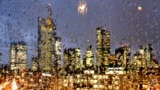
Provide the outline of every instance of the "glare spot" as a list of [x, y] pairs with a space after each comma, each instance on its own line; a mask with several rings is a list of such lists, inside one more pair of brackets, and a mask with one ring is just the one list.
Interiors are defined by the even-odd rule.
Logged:
[[142, 11], [142, 6], [138, 6], [137, 9], [138, 11]]
[[85, 0], [81, 0], [80, 2], [79, 0], [78, 7], [78, 12], [81, 14], [86, 14], [87, 12], [87, 4]]

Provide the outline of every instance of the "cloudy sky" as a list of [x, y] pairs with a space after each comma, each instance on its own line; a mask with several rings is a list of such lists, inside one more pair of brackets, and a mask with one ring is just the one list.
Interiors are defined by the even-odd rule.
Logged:
[[[143, 44], [152, 43], [155, 50], [154, 52], [157, 56], [160, 54], [159, 50], [160, 50], [160, 21], [160, 0], [0, 0], [0, 52], [3, 54], [1, 63], [7, 63], [9, 60], [9, 50], [10, 42], [15, 41], [25, 41], [28, 45], [28, 55], [29, 55], [28, 59], [31, 60], [31, 57], [36, 56], [37, 44], [37, 37], [38, 39], [37, 30], [37, 19], [40, 15], [40, 17], [47, 17], [48, 15], [47, 8], [46, 4], [50, 3], [52, 8], [53, 13], [53, 17], [56, 22], [57, 32], [58, 36], [62, 37], [62, 41], [65, 47], [80, 47], [84, 51], [88, 45], [92, 44], [95, 48], [95, 31], [97, 27], [102, 26], [111, 32], [111, 47], [112, 53], [114, 53], [114, 49], [120, 46], [120, 43], [127, 43], [131, 44], [133, 54], [137, 50], [139, 45]], [[85, 2], [87, 9], [85, 13], [80, 13], [77, 9], [80, 2]], [[140, 9], [137, 8], [140, 7]]]

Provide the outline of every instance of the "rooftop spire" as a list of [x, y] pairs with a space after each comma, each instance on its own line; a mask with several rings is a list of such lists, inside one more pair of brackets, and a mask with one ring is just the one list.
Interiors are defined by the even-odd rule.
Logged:
[[49, 2], [47, 5], [49, 16], [52, 16], [52, 12], [51, 5]]

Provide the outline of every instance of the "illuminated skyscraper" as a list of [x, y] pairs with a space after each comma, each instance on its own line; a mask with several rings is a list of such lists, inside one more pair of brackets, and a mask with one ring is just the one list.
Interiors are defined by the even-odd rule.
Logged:
[[80, 57], [81, 53], [80, 52], [80, 48], [76, 48], [75, 51], [75, 56], [76, 66], [76, 70], [81, 68], [82, 64], [81, 63]]
[[55, 41], [54, 50], [56, 55], [61, 55], [61, 50], [62, 52], [61, 48], [62, 50], [61, 37], [55, 37]]
[[104, 29], [100, 27], [98, 29], [97, 27], [96, 34], [96, 54], [97, 62], [98, 66], [108, 66], [109, 64], [110, 49], [110, 32], [105, 30], [106, 29]]
[[135, 60], [134, 61], [137, 66], [138, 67], [149, 68], [151, 63], [151, 58], [152, 60], [153, 52], [152, 54], [153, 48], [152, 49], [151, 44], [146, 44], [148, 45], [141, 45], [139, 48], [138, 52], [136, 52], [140, 54], [134, 54], [136, 55], [134, 56], [139, 58], [134, 58]]
[[11, 42], [10, 51], [10, 68], [11, 70], [15, 70], [19, 69], [20, 70], [28, 68], [27, 67], [27, 47], [25, 42], [13, 42], [12, 44]]
[[50, 5], [48, 5], [48, 9], [49, 15], [47, 18], [40, 18], [39, 16], [38, 21], [38, 36], [39, 34], [38, 39], [38, 61], [39, 59], [38, 65], [38, 69], [40, 69], [42, 71], [51, 72], [53, 63], [52, 59], [52, 55], [54, 51], [54, 48], [55, 38], [54, 38], [56, 34], [55, 29], [56, 29], [55, 26], [54, 22], [51, 16], [52, 15], [52, 11]]
[[140, 67], [141, 67], [145, 68], [146, 66], [146, 62], [145, 51], [144, 46], [141, 45], [139, 48], [140, 57], [139, 55], [141, 64]]
[[94, 56], [92, 48], [92, 46], [89, 46], [86, 51], [86, 52], [84, 56], [84, 65], [86, 69], [93, 69], [94, 67]]
[[145, 49], [146, 62], [147, 69], [148, 67], [149, 69], [151, 62], [152, 57], [153, 59], [153, 48], [151, 44], [148, 44]]
[[130, 63], [131, 57], [131, 49], [129, 45], [127, 44], [123, 44], [123, 46], [116, 49], [115, 52], [117, 60], [116, 66], [125, 67]]
[[81, 64], [80, 63], [80, 49], [78, 48], [72, 48], [74, 49], [70, 48], [69, 49], [65, 49], [64, 52], [64, 66], [66, 70], [67, 71], [71, 72], [75, 72], [76, 70], [80, 69]]
[[52, 54], [52, 60], [54, 61], [53, 65], [54, 63], [54, 68], [56, 72], [62, 65], [61, 58], [62, 53], [62, 49], [61, 38], [59, 37], [55, 37], [55, 42], [53, 51], [55, 52]]

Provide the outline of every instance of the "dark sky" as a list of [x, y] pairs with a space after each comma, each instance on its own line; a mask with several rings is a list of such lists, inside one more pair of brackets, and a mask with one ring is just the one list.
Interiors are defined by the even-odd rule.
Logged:
[[[58, 36], [62, 37], [62, 41], [65, 47], [79, 47], [83, 50], [85, 50], [87, 46], [91, 44], [95, 47], [95, 35], [96, 35], [95, 31], [97, 27], [102, 26], [111, 32], [111, 49], [113, 54], [115, 49], [115, 48], [119, 47], [121, 42], [123, 43], [127, 43], [131, 44], [133, 54], [138, 48], [142, 44], [152, 43], [155, 50], [154, 53], [159, 55], [160, 44], [159, 39], [160, 41], [160, 8], [159, 3], [160, 5], [160, 0], [83, 0], [87, 5], [87, 12], [84, 14], [78, 13], [77, 9], [78, 5], [82, 0], [0, 0], [0, 52], [2, 52], [2, 59], [1, 63], [7, 63], [9, 60], [9, 50], [10, 42], [15, 41], [23, 41], [27, 42], [28, 46], [28, 52], [29, 56], [28, 59], [31, 60], [31, 57], [36, 56], [37, 44], [37, 37], [38, 39], [37, 30], [37, 19], [39, 16], [43, 17], [47, 17], [48, 13], [46, 4], [50, 2], [53, 12], [53, 17], [56, 21], [57, 28], [57, 32]], [[142, 7], [142, 11], [137, 11], [137, 7]], [[77, 42], [73, 41], [77, 40]]]

